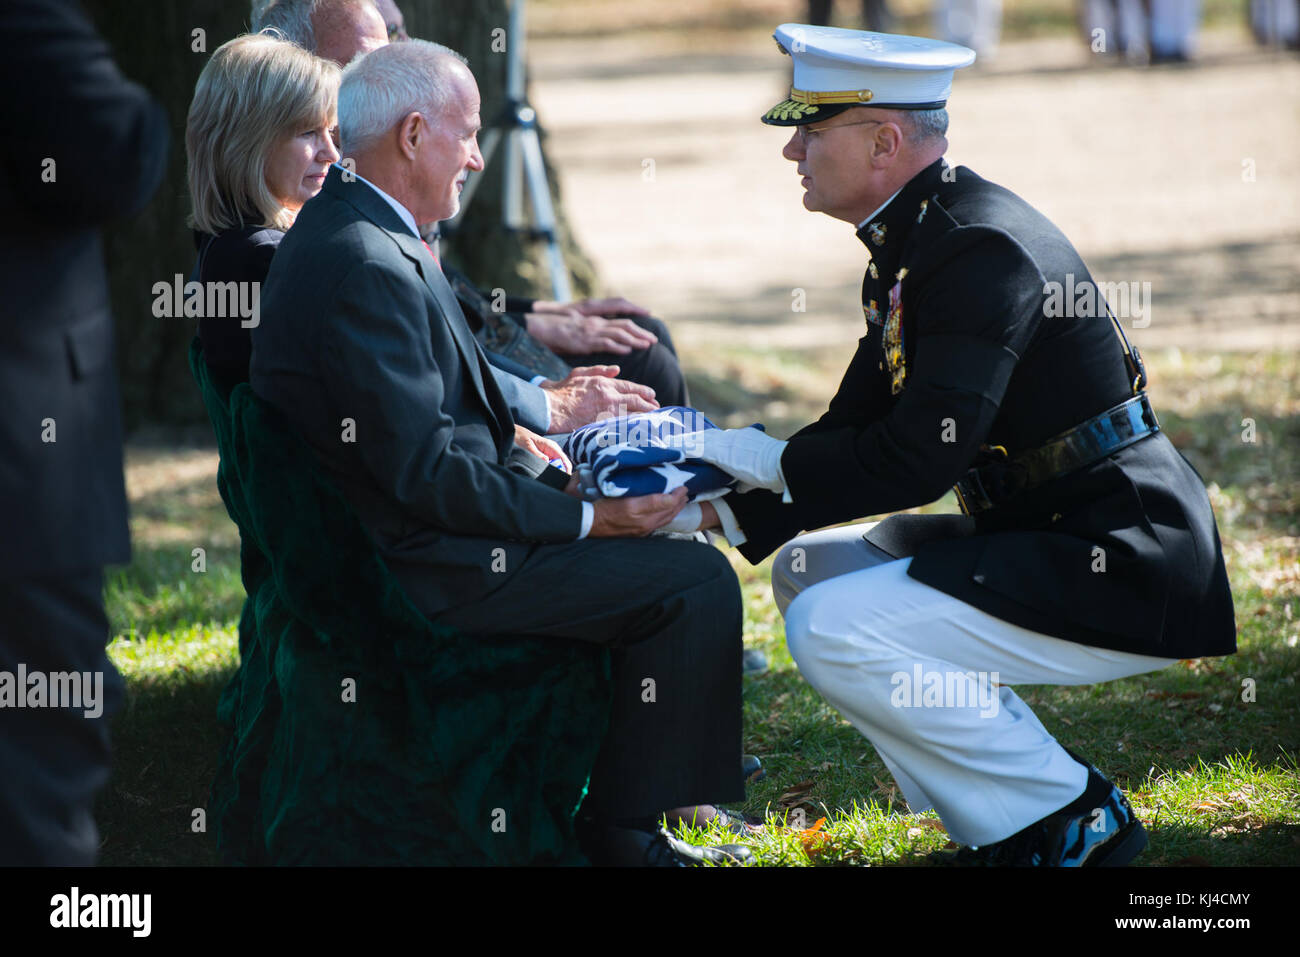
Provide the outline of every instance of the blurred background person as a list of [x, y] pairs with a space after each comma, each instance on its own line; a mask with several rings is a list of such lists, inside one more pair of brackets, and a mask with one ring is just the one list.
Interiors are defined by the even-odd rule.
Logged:
[[1200, 20], [1201, 5], [1200, 0], [1150, 0], [1150, 62], [1154, 64], [1188, 62], [1194, 57]]
[[405, 26], [404, 16], [394, 0], [375, 0], [375, 4], [384, 20], [390, 42], [399, 42], [411, 39], [410, 38]]
[[124, 683], [104, 651], [111, 635], [103, 604], [103, 565], [130, 560], [118, 384], [114, 362], [114, 337], [101, 239], [103, 224], [138, 212], [154, 193], [164, 173], [168, 142], [166, 114], [144, 88], [123, 78], [108, 49], [74, 0], [9, 0], [0, 7], [3, 145], [0, 149], [0, 279], [5, 305], [0, 324], [0, 501], [6, 532], [0, 558], [0, 675], [73, 673], [100, 689], [88, 707], [0, 707], [0, 865], [93, 865], [100, 843], [92, 803], [109, 776], [109, 721], [120, 706]]
[[986, 58], [993, 56], [1000, 40], [1002, 16], [1002, 0], [936, 0], [934, 7], [934, 29], [936, 38], [968, 47], [975, 50], [979, 57]]
[[1251, 31], [1260, 45], [1279, 46], [1294, 50], [1300, 48], [1300, 0], [1250, 0], [1248, 7], [1248, 14]]
[[[896, 20], [888, 7], [886, 0], [862, 0], [861, 7], [862, 29], [878, 32], [895, 32]], [[832, 0], [808, 0], [808, 23], [823, 26], [830, 25], [832, 10]]]
[[[198, 257], [193, 278], [201, 282], [262, 283], [278, 245], [304, 203], [319, 191], [331, 164], [340, 157], [333, 141], [340, 68], [292, 43], [267, 35], [242, 35], [218, 47], [200, 75], [185, 126], [191, 217]], [[207, 366], [230, 382], [247, 381], [251, 349], [250, 330], [239, 316], [203, 317], [198, 324]]]
[[1132, 64], [1188, 62], [1194, 55], [1200, 16], [1200, 0], [1082, 0], [1079, 9], [1080, 22], [1087, 42], [1096, 53], [1116, 53]]
[[1080, 0], [1079, 15], [1085, 41], [1094, 53], [1119, 55], [1131, 63], [1145, 63], [1149, 55], [1148, 38], [1148, 13], [1142, 0]]

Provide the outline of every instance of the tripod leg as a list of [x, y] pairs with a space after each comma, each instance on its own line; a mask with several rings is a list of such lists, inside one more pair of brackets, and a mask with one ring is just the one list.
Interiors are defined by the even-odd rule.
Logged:
[[523, 154], [524, 168], [531, 197], [534, 222], [536, 229], [545, 236], [548, 247], [553, 295], [557, 301], [566, 302], [571, 300], [572, 294], [568, 271], [558, 240], [555, 215], [550, 195], [538, 133], [534, 127], [517, 132]]

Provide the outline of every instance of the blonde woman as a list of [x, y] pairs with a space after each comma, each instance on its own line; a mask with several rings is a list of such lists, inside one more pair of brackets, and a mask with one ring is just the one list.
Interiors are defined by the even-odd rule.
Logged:
[[[199, 77], [187, 119], [186, 144], [192, 225], [199, 257], [193, 278], [202, 283], [262, 283], [281, 239], [304, 204], [322, 188], [329, 166], [340, 157], [334, 142], [339, 67], [269, 33], [238, 36], [216, 50]], [[252, 341], [240, 315], [204, 316], [198, 325], [208, 367], [230, 381], [247, 381]]]

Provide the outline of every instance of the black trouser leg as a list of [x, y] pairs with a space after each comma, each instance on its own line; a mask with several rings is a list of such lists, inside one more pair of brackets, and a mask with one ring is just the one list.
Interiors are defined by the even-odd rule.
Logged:
[[610, 352], [561, 356], [569, 365], [580, 366], [611, 364], [620, 366], [620, 378], [648, 386], [655, 390], [657, 400], [661, 406], [689, 406], [689, 396], [684, 374], [681, 368], [671, 336], [665, 323], [653, 317], [631, 317], [636, 324], [654, 333], [659, 339], [658, 343], [645, 349], [637, 349], [622, 355]]
[[[15, 683], [22, 665], [27, 675], [41, 674], [47, 682], [56, 673], [90, 675], [90, 687], [83, 689], [83, 708], [16, 707], [10, 702], [0, 709], [0, 865], [94, 865], [100, 839], [93, 818], [93, 799], [109, 777], [109, 721], [122, 703], [123, 681], [105, 654], [109, 628], [103, 609], [101, 569], [30, 579], [0, 581], [0, 673], [0, 679]], [[99, 698], [91, 709], [86, 697], [95, 687], [97, 674]], [[33, 683], [13, 690], [28, 702]], [[87, 710], [100, 712], [88, 718]]]
[[592, 772], [584, 813], [609, 819], [649, 817], [672, 807], [743, 800], [744, 790], [740, 769], [742, 610], [738, 581], [726, 557], [712, 545], [664, 538], [591, 540], [565, 545], [539, 546], [507, 583], [484, 599], [443, 613], [433, 620], [472, 634], [534, 635], [591, 641], [609, 646], [613, 653], [614, 698], [610, 726]]

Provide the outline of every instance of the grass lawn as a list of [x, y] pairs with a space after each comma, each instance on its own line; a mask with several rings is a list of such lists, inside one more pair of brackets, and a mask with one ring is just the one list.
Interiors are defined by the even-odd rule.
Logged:
[[[1239, 650], [1236, 656], [1185, 662], [1148, 676], [1076, 688], [1021, 686], [1018, 691], [1061, 742], [1087, 756], [1128, 793], [1152, 840], [1138, 865], [1300, 863], [1300, 713], [1296, 686], [1300, 649], [1300, 357], [1289, 353], [1219, 355], [1171, 350], [1147, 356], [1153, 402], [1163, 427], [1210, 485], [1236, 603]], [[214, 719], [217, 696], [236, 666], [236, 626], [243, 593], [238, 571], [238, 537], [216, 493], [212, 449], [132, 446], [128, 458], [135, 560], [107, 577], [106, 600], [116, 638], [109, 651], [129, 683], [127, 705], [114, 721], [115, 773], [98, 806], [104, 864], [190, 865], [216, 862], [211, 837], [195, 828], [194, 810], [204, 806], [222, 737]], [[753, 843], [761, 863], [770, 865], [909, 864], [949, 842], [936, 818], [911, 815], [875, 750], [801, 679], [785, 648], [783, 626], [770, 595], [768, 564], [753, 567], [733, 556], [744, 589], [747, 642], [766, 651], [773, 667], [763, 676], [745, 679], [745, 750], [763, 757], [768, 777], [751, 786], [743, 810], [808, 827], [769, 830]], [[846, 362], [842, 351], [783, 353], [734, 351], [715, 361], [711, 378], [691, 368], [697, 403], [717, 421], [735, 425], [761, 418], [779, 435], [816, 415]], [[921, 511], [956, 511], [951, 495]], [[690, 839], [723, 841], [722, 835], [686, 830]], [[193, 549], [202, 547], [206, 571], [197, 571]], [[1254, 701], [1242, 700], [1245, 686], [1254, 687]]]

